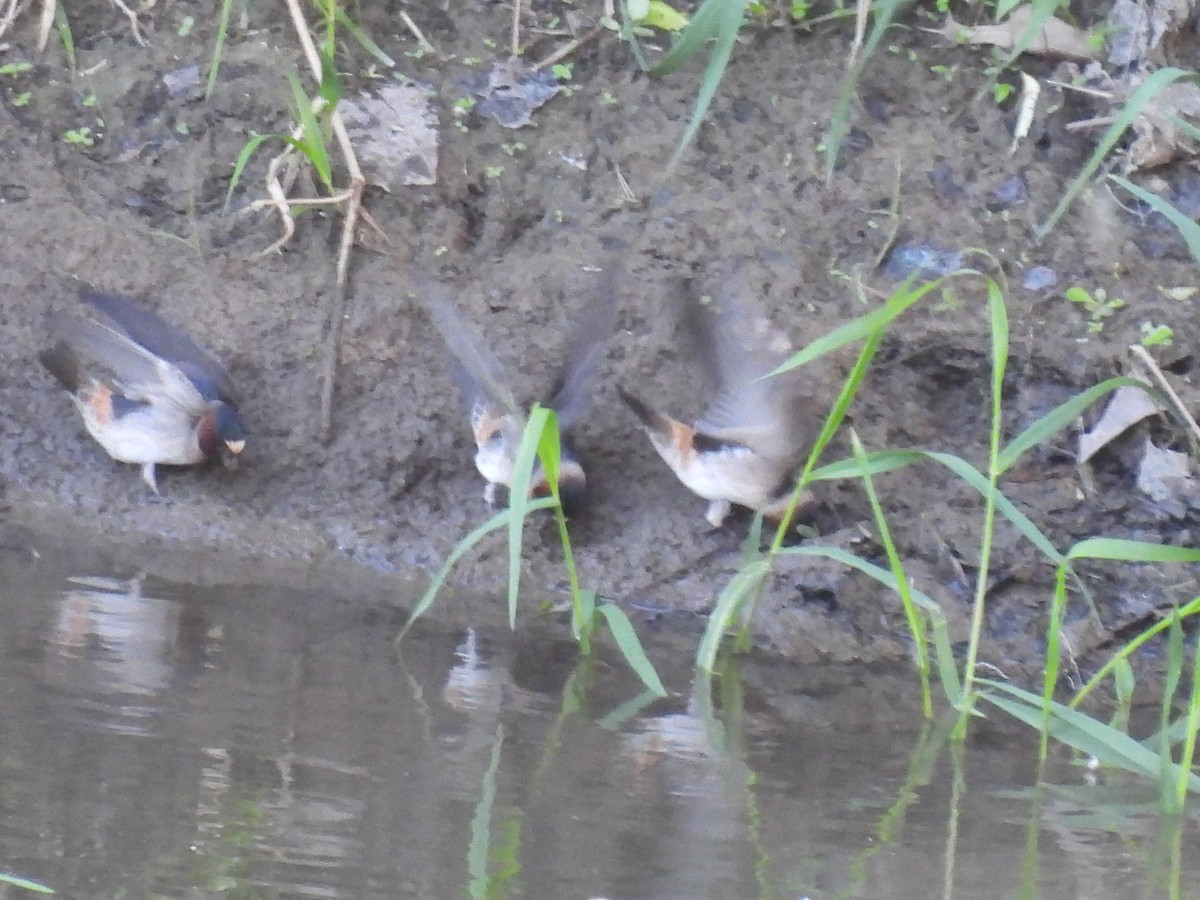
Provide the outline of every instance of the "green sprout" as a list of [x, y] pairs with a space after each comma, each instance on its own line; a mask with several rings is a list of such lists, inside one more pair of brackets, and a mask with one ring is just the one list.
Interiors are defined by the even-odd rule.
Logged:
[[1142, 346], [1149, 348], [1155, 346], [1170, 346], [1173, 340], [1173, 329], [1166, 325], [1156, 325], [1147, 321], [1142, 323], [1141, 328], [1142, 337], [1140, 342]]
[[553, 65], [551, 71], [554, 77], [559, 81], [568, 81], [572, 79], [573, 75], [573, 63], [566, 62]]
[[90, 128], [86, 126], [68, 130], [62, 134], [62, 140], [67, 144], [92, 147], [96, 141]]
[[1074, 286], [1064, 291], [1064, 296], [1072, 302], [1080, 305], [1090, 313], [1090, 320], [1088, 324], [1088, 332], [1094, 334], [1102, 332], [1104, 325], [1104, 320], [1126, 305], [1124, 300], [1119, 298], [1109, 299], [1106, 291], [1102, 288], [1097, 288], [1094, 293], [1089, 293], [1085, 288]]
[[33, 64], [25, 61], [0, 64], [0, 76], [19, 74], [33, 69]]
[[29, 104], [32, 95], [30, 91], [26, 91], [13, 97], [10, 103], [15, 107], [23, 107]]

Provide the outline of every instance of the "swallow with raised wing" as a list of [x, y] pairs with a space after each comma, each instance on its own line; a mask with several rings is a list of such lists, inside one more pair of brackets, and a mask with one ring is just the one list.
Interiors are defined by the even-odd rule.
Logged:
[[752, 298], [744, 265], [737, 265], [723, 280], [717, 296], [705, 305], [690, 297], [686, 302], [684, 321], [696, 339], [696, 352], [716, 390], [702, 416], [690, 426], [660, 411], [621, 387], [618, 393], [636, 415], [656, 451], [686, 487], [710, 503], [705, 517], [714, 528], [722, 525], [734, 503], [778, 520], [785, 514], [810, 442], [809, 424], [811, 408], [793, 372], [765, 378], [786, 360], [792, 348], [786, 337], [759, 312]]
[[[495, 504], [497, 485], [509, 488], [526, 419], [525, 409], [514, 399], [509, 374], [443, 288], [418, 275], [416, 288], [427, 304], [433, 323], [455, 360], [455, 378], [467, 404], [469, 420], [476, 446], [475, 465], [485, 480], [484, 499], [490, 506]], [[555, 411], [561, 438], [559, 489], [564, 508], [577, 508], [586, 491], [586, 476], [581, 462], [567, 438], [570, 431], [581, 422], [590, 407], [591, 395], [609, 339], [617, 324], [618, 300], [615, 278], [618, 265], [612, 262], [600, 277], [600, 283], [583, 308], [564, 346], [563, 362], [543, 405]], [[551, 495], [547, 477], [539, 464], [531, 476], [531, 496], [542, 497]]]
[[144, 480], [157, 495], [156, 465], [192, 465], [218, 457], [231, 467], [245, 446], [245, 431], [231, 397], [232, 386], [224, 365], [179, 330], [128, 297], [84, 291], [81, 297], [92, 313], [103, 318], [66, 315], [52, 319], [50, 329], [55, 343], [38, 354], [40, 361], [69, 393], [92, 437], [117, 461], [140, 465]]

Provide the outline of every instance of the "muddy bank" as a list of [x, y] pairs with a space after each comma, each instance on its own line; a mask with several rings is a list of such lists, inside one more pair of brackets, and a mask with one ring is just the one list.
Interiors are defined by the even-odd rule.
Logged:
[[[387, 14], [365, 12], [364, 25], [410, 76], [435, 85], [443, 142], [437, 186], [368, 192], [367, 208], [387, 239], [365, 231], [355, 256], [331, 444], [317, 441], [319, 378], [339, 220], [308, 213], [282, 254], [247, 260], [277, 236], [274, 221], [223, 213], [230, 166], [250, 133], [285, 130], [288, 89], [279, 66], [297, 61], [290, 32], [273, 10], [254, 8], [248, 30], [234, 35], [213, 98], [204, 101], [200, 83], [172, 95], [162, 76], [207, 61], [213, 33], [203, 21], [184, 39], [165, 11], [149, 48], [137, 48], [115, 15], [77, 22], [80, 76], [70, 79], [58, 49], [33, 56], [31, 20], [19, 26], [1, 60], [28, 59], [35, 68], [2, 84], [0, 147], [5, 169], [0, 220], [0, 316], [9, 364], [1, 375], [0, 473], [6, 486], [6, 520], [37, 540], [114, 548], [134, 566], [171, 566], [175, 547], [228, 571], [270, 565], [372, 591], [420, 582], [486, 513], [465, 421], [442, 348], [423, 310], [407, 296], [412, 269], [449, 283], [532, 397], [546, 388], [567, 321], [597, 281], [589, 267], [623, 246], [629, 251], [621, 317], [591, 420], [581, 430], [593, 500], [573, 527], [583, 583], [650, 610], [703, 612], [736, 568], [743, 518], [714, 533], [703, 520], [704, 503], [675, 482], [616, 399], [616, 383], [633, 386], [685, 417], [700, 411], [694, 370], [678, 351], [665, 301], [683, 278], [710, 275], [712, 256], [749, 255], [770, 309], [799, 346], [869, 308], [853, 278], [885, 291], [893, 284], [874, 264], [890, 238], [890, 198], [900, 197], [897, 240], [989, 249], [1007, 269], [1013, 342], [1006, 415], [1010, 435], [1071, 394], [1118, 371], [1144, 320], [1172, 325], [1176, 340], [1163, 359], [1194, 409], [1198, 317], [1156, 287], [1195, 283], [1195, 265], [1172, 233], [1143, 253], [1143, 228], [1102, 188], [1081, 201], [1041, 245], [1030, 238], [1091, 148], [1085, 136], [1064, 131], [1072, 99], [1008, 157], [1013, 111], [974, 97], [985, 64], [976, 51], [932, 46], [925, 34], [897, 33], [898, 53], [880, 53], [864, 77], [842, 166], [826, 184], [819, 148], [841, 81], [850, 34], [750, 33], [673, 188], [668, 210], [635, 241], [645, 214], [622, 203], [617, 167], [636, 193], [651, 190], [693, 105], [696, 69], [665, 82], [638, 78], [626, 47], [605, 37], [575, 57], [571, 88], [537, 113], [537, 127], [513, 132], [473, 116], [455, 129], [450, 112], [476, 57], [496, 58], [482, 41], [507, 35], [508, 12], [481, 2], [419, 23], [447, 59], [406, 57], [416, 44]], [[86, 436], [69, 403], [35, 362], [46, 312], [72, 306], [79, 281], [145, 298], [231, 362], [251, 440], [240, 470], [164, 472], [161, 499], [148, 494], [135, 469], [112, 462]], [[898, 322], [852, 418], [868, 448], [920, 446], [956, 452], [980, 466], [985, 458], [989, 364], [984, 298], [966, 284]], [[824, 564], [785, 563], [756, 622], [761, 645], [802, 661], [899, 659], [909, 653], [898, 603], [862, 578]], [[1168, 519], [1136, 490], [1125, 454], [1137, 438], [1098, 459], [1089, 485], [1080, 481], [1067, 440], [1032, 452], [1004, 489], [1062, 547], [1093, 533], [1195, 544], [1198, 515]], [[978, 546], [978, 497], [929, 468], [885, 477], [880, 485], [917, 583], [942, 604], [961, 637]], [[995, 560], [989, 655], [1000, 661], [1035, 658], [1052, 571], [1024, 541], [1003, 528]], [[1165, 601], [1200, 594], [1195, 571], [1094, 571], [1095, 593], [1110, 625], [1131, 621]], [[864, 500], [853, 488], [832, 488], [815, 523], [831, 542], [877, 557]], [[550, 523], [527, 537], [528, 606], [563, 596], [565, 580]], [[506, 564], [501, 544], [489, 543], [456, 572], [461, 585], [500, 597]], [[1060, 291], [1076, 283], [1127, 300], [1098, 335]], [[813, 393], [831, 398], [850, 357], [841, 355], [813, 375]], [[249, 166], [232, 206], [260, 197], [266, 154]], [[1054, 269], [1058, 286], [1031, 292], [1019, 284], [1032, 265]], [[91, 122], [93, 145], [66, 143], [63, 134]], [[929, 70], [931, 62], [959, 66], [952, 81]]]

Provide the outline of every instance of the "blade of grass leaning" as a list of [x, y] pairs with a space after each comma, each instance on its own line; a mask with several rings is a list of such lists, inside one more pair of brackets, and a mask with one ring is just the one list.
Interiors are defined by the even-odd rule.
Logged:
[[572, 633], [585, 657], [590, 654], [590, 634], [594, 604], [584, 604], [565, 515], [562, 507], [559, 481], [561, 462], [561, 438], [558, 427], [556, 414], [553, 409], [537, 407], [544, 422], [538, 444], [537, 455], [556, 504], [554, 514], [567, 571], [572, 604]]
[[[908, 589], [914, 603], [923, 609], [929, 616], [935, 661], [940, 681], [947, 698], [952, 701], [959, 697], [962, 691], [947, 622], [943, 611], [936, 601], [920, 590], [909, 585]], [[899, 593], [899, 585], [892, 572], [841, 548], [817, 545], [801, 545], [782, 549], [780, 555], [817, 556], [833, 560], [863, 573], [889, 589]]]
[[1175, 808], [1180, 810], [1184, 808], [1188, 786], [1186, 774], [1192, 771], [1198, 731], [1200, 731], [1200, 632], [1198, 632], [1192, 655], [1192, 681], [1187, 710], [1184, 718], [1187, 724], [1184, 740], [1179, 762], [1180, 775], [1176, 783], [1176, 799]]
[[722, 591], [711, 613], [703, 636], [697, 650], [696, 666], [703, 671], [712, 672], [722, 640], [744, 602], [765, 579], [771, 567], [765, 558], [759, 558], [743, 566], [734, 576]]
[[295, 73], [289, 69], [284, 72], [293, 92], [293, 99], [302, 137], [295, 144], [312, 165], [318, 176], [327, 189], [332, 191], [332, 173], [324, 136], [316, 115], [313, 110], [313, 102], [308, 96]]
[[337, 24], [349, 32], [360, 45], [365, 50], [378, 61], [388, 68], [395, 68], [396, 62], [369, 37], [359, 24], [347, 15], [341, 5], [335, 3], [334, 13]]
[[272, 134], [253, 134], [240, 151], [233, 167], [224, 207], [223, 212], [227, 212], [232, 195], [238, 184], [244, 169], [253, 155], [264, 142], [273, 139], [283, 139], [284, 136]]
[[[531, 411], [523, 431], [513, 468], [509, 491], [509, 508], [513, 516], [508, 520], [508, 558], [509, 564], [508, 607], [510, 628], [515, 628], [521, 569], [521, 558], [525, 520], [530, 510], [536, 505], [536, 501], [530, 502], [529, 493], [533, 467], [542, 435], [550, 414], [549, 409], [535, 406]], [[551, 496], [549, 506], [558, 505], [556, 500]]]
[[1171, 769], [1173, 761], [1169, 736], [1169, 729], [1174, 701], [1182, 675], [1184, 660], [1184, 646], [1182, 626], [1178, 611], [1174, 609], [1169, 621], [1166, 658], [1167, 665], [1161, 692], [1158, 754], [1161, 762], [1161, 766], [1158, 779], [1160, 808], [1165, 812], [1176, 813], [1181, 810], [1176, 805], [1176, 780]]
[[1117, 175], [1109, 174], [1109, 179], [1147, 204], [1162, 215], [1176, 227], [1185, 241], [1194, 260], [1200, 263], [1200, 224], [1162, 197]]
[[[507, 509], [496, 514], [486, 522], [476, 528], [456, 544], [434, 577], [426, 591], [413, 609], [406, 624], [395, 640], [401, 641], [419, 617], [425, 613], [432, 604], [450, 572], [460, 559], [487, 535], [508, 525], [513, 513]], [[531, 502], [526, 509], [527, 512], [550, 508], [555, 504], [553, 498], [543, 498]]]
[[220, 6], [217, 31], [206, 84], [204, 99], [209, 100], [217, 79], [226, 39], [234, 0], [222, 0]]
[[1009, 328], [1005, 300], [999, 285], [989, 277], [987, 284], [992, 363], [991, 396], [991, 413], [988, 440], [989, 449], [979, 559], [975, 574], [976, 588], [972, 609], [971, 626], [963, 672], [963, 694], [959, 708], [961, 714], [956, 736], [964, 739], [968, 718], [974, 712], [976, 667], [983, 629], [998, 495], [999, 463], [1000, 447], [1003, 435], [1003, 386], [1009, 351]]
[[826, 163], [825, 168], [826, 181], [832, 180], [841, 146], [849, 129], [850, 109], [857, 96], [857, 84], [878, 45], [890, 26], [899, 8], [905, 0], [880, 0], [875, 5], [875, 16], [871, 30], [860, 51], [854, 64], [844, 79], [837, 98], [824, 143]]
[[784, 513], [778, 524], [770, 552], [772, 557], [778, 553], [792, 524], [795, 512], [802, 496], [811, 478], [811, 474], [826, 448], [840, 428], [863, 382], [885, 334], [885, 327], [880, 326], [866, 335], [854, 366], [843, 382], [840, 390], [805, 461]]
[[67, 59], [69, 70], [73, 77], [77, 72], [77, 59], [76, 48], [70, 23], [63, 3], [56, 3], [54, 11], [54, 24]]
[[[1128, 664], [1128, 659], [1147, 642], [1153, 639], [1169, 626], [1169, 619], [1162, 619], [1147, 628], [1124, 644], [1084, 685], [1075, 695], [1070, 702], [1071, 707], [1077, 707], [1106, 678], [1116, 674], [1117, 667], [1123, 663]], [[1177, 608], [1182, 619], [1200, 614], [1200, 596]]]
[[[676, 148], [664, 170], [663, 179], [667, 178], [682, 158], [699, 128], [721, 82], [737, 39], [749, 0], [706, 0], [702, 7], [715, 4], [716, 27], [715, 44], [710, 53], [694, 106], [691, 118]], [[652, 70], [656, 74], [672, 70], [668, 65], [673, 55], [669, 54], [659, 66]], [[700, 15], [698, 10], [685, 32], [695, 24]]]
[[1121, 137], [1149, 102], [1168, 85], [1181, 78], [1196, 79], [1194, 75], [1178, 68], [1166, 67], [1151, 73], [1133, 93], [1120, 110], [1113, 122], [1100, 139], [1093, 153], [1069, 187], [1048, 219], [1035, 230], [1035, 239], [1040, 240], [1046, 236], [1081, 192]]
[[[1052, 701], [1050, 721], [1051, 736], [1068, 747], [1093, 756], [1103, 763], [1156, 781], [1160, 767], [1159, 755], [1116, 729], [1064, 704]], [[1011, 684], [981, 677], [977, 682], [988, 689], [979, 696], [1034, 728], [1039, 728], [1043, 717], [1041, 697]], [[1200, 792], [1200, 776], [1183, 770], [1172, 762], [1173, 770], [1186, 777], [1189, 791]]]
[[774, 377], [811, 362], [846, 345], [864, 339], [873, 332], [886, 327], [889, 323], [931, 292], [939, 287], [948, 279], [961, 276], [980, 274], [972, 270], [960, 270], [916, 287], [911, 287], [911, 280], [904, 283], [893, 293], [883, 305], [838, 327], [814, 340], [781, 364], [764, 378]]
[[612, 603], [599, 603], [595, 611], [604, 618], [609, 630], [622, 654], [647, 689], [659, 696], [667, 696], [667, 692], [648, 658], [637, 634], [624, 610]]
[[54, 889], [40, 883], [1, 872], [0, 873], [0, 884], [6, 884], [21, 888], [35, 893], [48, 894], [55, 894]]
[[1114, 377], [1075, 395], [1034, 422], [1004, 447], [1000, 454], [999, 465], [1001, 472], [1008, 471], [1029, 449], [1048, 440], [1063, 429], [1075, 423], [1083, 412], [1100, 398], [1120, 387], [1127, 386], [1142, 388], [1166, 409], [1171, 407], [1157, 391], [1142, 381], [1126, 377]]
[[930, 667], [928, 644], [924, 621], [912, 596], [911, 587], [872, 479], [866, 465], [866, 453], [856, 430], [851, 428], [849, 432], [855, 460], [860, 463], [860, 472], [862, 483], [870, 504], [878, 535], [883, 544], [897, 591], [900, 597], [915, 650], [922, 695], [922, 710], [925, 719], [932, 719], [933, 709], [929, 675]]

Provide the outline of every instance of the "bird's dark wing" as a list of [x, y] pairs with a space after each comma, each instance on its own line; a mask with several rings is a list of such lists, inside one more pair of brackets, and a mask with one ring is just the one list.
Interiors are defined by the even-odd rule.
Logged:
[[157, 356], [124, 334], [96, 320], [70, 316], [61, 316], [51, 320], [50, 329], [53, 335], [76, 355], [88, 359], [109, 371], [123, 392], [132, 400], [149, 402], [164, 399], [189, 412], [197, 412], [205, 408], [209, 398], [203, 394], [191, 377], [166, 359]]
[[120, 295], [84, 290], [81, 297], [89, 306], [110, 319], [121, 333], [153, 355], [169, 362], [191, 379], [200, 393], [208, 399], [230, 400], [233, 393], [232, 382], [224, 365], [212, 354], [198, 345], [180, 329], [166, 322], [136, 301]]
[[413, 277], [414, 287], [425, 302], [434, 325], [457, 363], [456, 379], [469, 407], [474, 409], [481, 403], [496, 406], [497, 414], [508, 413], [523, 418], [511, 392], [502, 366], [493, 354], [488, 351], [482, 337], [474, 330], [444, 289], [425, 276], [418, 274]]
[[597, 379], [611, 336], [616, 329], [619, 307], [619, 276], [626, 268], [624, 261], [613, 257], [601, 273], [592, 295], [581, 310], [564, 347], [564, 361], [547, 405], [556, 411], [560, 430], [565, 431], [582, 418], [591, 401], [592, 389]]
[[700, 357], [716, 387], [714, 397], [696, 426], [696, 430], [719, 440], [745, 444], [763, 455], [776, 458], [792, 457], [803, 440], [804, 407], [798, 398], [798, 383], [795, 376], [765, 377], [787, 358], [792, 349], [785, 335], [770, 322], [754, 295], [744, 260], [729, 265], [707, 305], [691, 299], [685, 321], [694, 334]]

